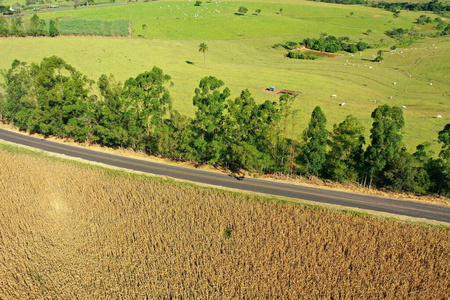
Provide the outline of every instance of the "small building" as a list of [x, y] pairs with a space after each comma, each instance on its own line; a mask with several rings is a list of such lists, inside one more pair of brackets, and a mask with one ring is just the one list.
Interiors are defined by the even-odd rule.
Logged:
[[273, 92], [276, 90], [275, 86], [271, 86], [267, 89], [270, 91], [274, 91]]

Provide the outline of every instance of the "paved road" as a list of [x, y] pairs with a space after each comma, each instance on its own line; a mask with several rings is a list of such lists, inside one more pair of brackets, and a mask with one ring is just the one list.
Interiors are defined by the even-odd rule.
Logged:
[[49, 141], [0, 129], [0, 139], [52, 152], [118, 167], [195, 182], [254, 192], [307, 200], [322, 203], [326, 203], [369, 210], [389, 213], [450, 223], [450, 207], [378, 197], [331, 190], [296, 185], [249, 178], [237, 178], [224, 174], [198, 170], [140, 160], [81, 148]]

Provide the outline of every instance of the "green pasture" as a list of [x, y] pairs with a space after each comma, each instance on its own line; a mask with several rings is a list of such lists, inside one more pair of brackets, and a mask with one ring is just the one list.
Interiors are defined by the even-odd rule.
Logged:
[[[130, 5], [84, 9], [69, 11], [44, 13], [39, 16], [45, 19], [57, 19], [116, 20], [132, 20], [134, 36], [155, 39], [196, 39], [213, 40], [276, 37], [282, 39], [295, 37], [299, 38], [314, 37], [323, 32], [334, 35], [345, 36], [350, 36], [355, 39], [364, 38], [369, 41], [377, 41], [384, 37], [383, 32], [394, 27], [410, 28], [413, 21], [419, 17], [421, 13], [417, 12], [402, 12], [399, 18], [393, 18], [392, 13], [384, 10], [376, 9], [355, 5], [351, 6], [303, 1], [286, 1], [293, 2], [289, 4], [258, 2], [203, 2], [202, 6], [194, 6], [194, 1], [156, 1]], [[249, 11], [245, 16], [234, 15], [240, 6], [248, 7]], [[367, 37], [361, 33], [372, 29], [372, 34]], [[257, 15], [252, 14], [257, 9], [261, 9], [261, 13]]]
[[[276, 100], [278, 95], [266, 92], [265, 88], [272, 85], [279, 89], [288, 89], [302, 92], [295, 101], [295, 108], [299, 110], [298, 116], [294, 122], [294, 135], [298, 136], [309, 120], [310, 113], [316, 105], [320, 105], [328, 118], [330, 130], [333, 123], [341, 122], [347, 114], [354, 114], [366, 125], [368, 135], [371, 124], [370, 113], [379, 105], [387, 103], [408, 108], [404, 109], [406, 122], [405, 140], [410, 150], [423, 141], [435, 141], [440, 130], [449, 122], [450, 104], [450, 81], [448, 56], [450, 45], [449, 39], [426, 39], [407, 48], [414, 50], [398, 49], [394, 54], [386, 53], [384, 62], [380, 64], [368, 61], [378, 50], [369, 50], [353, 56], [346, 55], [338, 58], [326, 58], [315, 61], [291, 60], [283, 57], [283, 52], [256, 44], [259, 40], [251, 39], [226, 41], [220, 40], [207, 41], [209, 49], [206, 55], [206, 69], [203, 65], [203, 56], [198, 51], [199, 40], [154, 40], [117, 38], [60, 37], [56, 38], [16, 38], [0, 39], [0, 46], [2, 57], [0, 68], [7, 68], [14, 58], [30, 62], [38, 62], [44, 57], [59, 55], [91, 78], [96, 80], [103, 73], [112, 73], [121, 81], [150, 69], [155, 65], [160, 67], [173, 78], [174, 85], [170, 90], [174, 100], [174, 107], [185, 114], [193, 115], [192, 97], [200, 79], [210, 74], [222, 79], [232, 89], [232, 97], [238, 96], [241, 90], [248, 88], [257, 101]], [[435, 118], [440, 113], [444, 119]], [[432, 44], [439, 48], [430, 49]], [[345, 101], [345, 106], [338, 106]], [[336, 94], [336, 98], [330, 96]]]
[[[391, 12], [360, 6], [336, 5], [306, 1], [284, 0], [275, 3], [271, 0], [254, 0], [250, 2], [240, 1], [204, 2], [200, 8], [192, 6], [195, 1], [160, 1], [113, 7], [86, 9], [67, 12], [38, 14], [42, 18], [64, 21], [77, 20], [99, 20], [108, 21], [132, 19], [135, 38], [77, 37], [35, 38], [0, 38], [0, 69], [8, 68], [15, 58], [29, 62], [38, 62], [44, 57], [55, 55], [62, 57], [80, 71], [96, 81], [101, 74], [113, 74], [121, 81], [157, 66], [172, 77], [174, 85], [170, 90], [174, 100], [174, 107], [182, 113], [193, 116], [194, 110], [192, 103], [195, 88], [203, 76], [212, 75], [222, 79], [232, 91], [232, 97], [238, 96], [241, 91], [248, 88], [257, 101], [276, 100], [280, 95], [267, 92], [265, 88], [272, 86], [301, 92], [295, 101], [295, 109], [299, 112], [293, 122], [292, 135], [298, 137], [309, 122], [311, 112], [316, 105], [320, 105], [327, 117], [329, 130], [334, 123], [343, 121], [346, 115], [353, 114], [365, 124], [368, 139], [371, 125], [370, 113], [378, 106], [386, 103], [399, 106], [407, 106], [404, 110], [406, 122], [405, 141], [409, 150], [413, 151], [416, 145], [425, 141], [431, 141], [437, 151], [437, 134], [450, 120], [450, 64], [447, 57], [450, 52], [450, 41], [447, 37], [422, 39], [405, 48], [389, 53], [389, 47], [395, 42], [382, 33], [386, 30], [395, 27], [411, 28], [421, 12], [402, 12], [399, 19], [393, 18]], [[361, 39], [370, 43], [380, 43], [381, 38], [385, 44], [384, 48], [367, 50], [360, 54], [350, 55], [344, 52], [339, 58], [324, 58], [314, 61], [286, 59], [284, 49], [272, 49], [272, 45], [289, 41], [299, 41], [308, 37], [318, 37], [322, 32], [338, 36], [348, 36], [354, 41]], [[383, 63], [374, 63], [370, 61], [379, 49], [386, 50]], [[203, 55], [197, 51], [200, 42], [205, 42], [209, 48], [206, 54], [206, 68], [203, 64]], [[250, 10], [247, 16], [235, 16], [235, 12], [242, 4]], [[257, 9], [263, 10], [257, 17], [250, 14]], [[202, 18], [193, 16], [201, 9]], [[369, 36], [362, 34], [369, 29], [373, 30]], [[436, 119], [437, 114], [442, 115], [442, 119]], [[146, 31], [142, 27], [143, 23], [147, 25]], [[190, 17], [181, 18], [182, 13]]]
[[58, 23], [58, 30], [61, 35], [90, 35], [113, 36], [129, 36], [129, 21], [125, 20], [104, 21], [100, 20], [81, 20], [69, 19], [67, 20], [60, 20]]

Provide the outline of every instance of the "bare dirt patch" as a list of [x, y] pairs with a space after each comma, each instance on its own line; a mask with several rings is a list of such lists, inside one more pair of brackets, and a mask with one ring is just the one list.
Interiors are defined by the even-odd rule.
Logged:
[[329, 57], [331, 58], [342, 57], [343, 55], [335, 53], [324, 52], [316, 51], [315, 51], [310, 50], [305, 52], [306, 55], [313, 55], [321, 57]]
[[304, 54], [309, 55], [313, 55], [321, 57], [332, 57], [330, 58], [342, 57], [343, 55], [335, 53], [325, 52], [313, 50], [307, 48], [303, 46], [301, 46], [293, 50], [289, 50], [292, 51], [305, 51]]

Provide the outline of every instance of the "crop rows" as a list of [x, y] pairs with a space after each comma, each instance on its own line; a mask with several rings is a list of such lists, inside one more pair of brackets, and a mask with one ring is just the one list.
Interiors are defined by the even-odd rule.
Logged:
[[322, 210], [265, 200], [261, 198], [134, 175], [13, 152], [0, 150], [0, 298], [145, 298], [199, 298], [204, 299], [237, 298], [255, 299], [262, 298], [389, 298], [442, 299], [448, 296], [450, 277], [450, 237], [448, 230]]
[[58, 25], [58, 29], [61, 35], [85, 35], [108, 36], [129, 36], [129, 21], [125, 20], [106, 21], [100, 20], [84, 20], [76, 19], [72, 20], [71, 19], [67, 20], [60, 20]]

